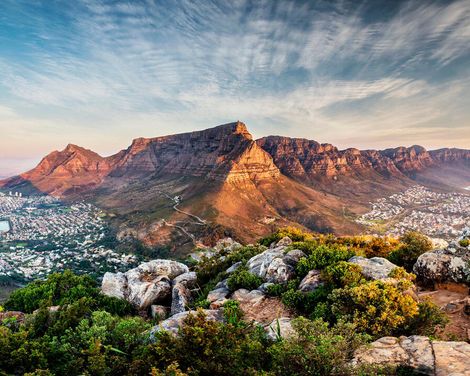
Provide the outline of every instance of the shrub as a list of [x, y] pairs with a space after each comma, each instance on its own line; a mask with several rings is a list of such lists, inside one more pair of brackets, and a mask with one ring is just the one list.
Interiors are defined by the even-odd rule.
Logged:
[[371, 281], [352, 288], [346, 288], [334, 290], [331, 295], [332, 311], [336, 318], [353, 323], [359, 331], [367, 333], [377, 337], [396, 333], [407, 326], [418, 313], [418, 305], [410, 295], [403, 294], [403, 290], [390, 284], [379, 281]]
[[311, 292], [304, 293], [295, 289], [290, 289], [281, 294], [281, 300], [286, 307], [293, 309], [303, 314], [310, 315], [318, 304], [327, 300], [327, 298], [331, 292], [331, 286], [323, 285]]
[[246, 267], [240, 267], [233, 272], [230, 276], [227, 281], [228, 288], [232, 291], [242, 288], [249, 290], [255, 289], [263, 283], [262, 279], [256, 275], [249, 272]]
[[420, 255], [431, 250], [432, 248], [432, 242], [425, 236], [417, 232], [410, 231], [403, 235], [400, 240], [403, 244], [397, 249], [390, 254], [389, 260], [399, 266], [403, 266], [407, 271], [411, 271], [415, 262]]
[[345, 375], [347, 368], [347, 362], [358, 347], [367, 341], [368, 337], [357, 333], [352, 325], [340, 323], [336, 327], [329, 328], [327, 323], [321, 320], [311, 321], [301, 317], [293, 320], [292, 324], [296, 333], [293, 337], [275, 343], [268, 350], [272, 357], [272, 370], [275, 375]]
[[300, 229], [293, 227], [286, 227], [279, 229], [274, 233], [266, 237], [261, 239], [258, 243], [265, 246], [269, 247], [272, 243], [277, 242], [283, 238], [287, 236], [294, 242], [305, 241], [313, 239], [313, 235]]
[[459, 241], [459, 245], [462, 247], [468, 247], [470, 244], [470, 239], [462, 239]]
[[415, 316], [408, 325], [405, 330], [406, 333], [410, 333], [418, 335], [432, 336], [438, 328], [443, 329], [449, 320], [443, 311], [435, 304], [429, 300], [424, 300], [418, 304], [418, 315]]
[[53, 273], [44, 281], [35, 281], [20, 289], [13, 292], [5, 303], [5, 308], [11, 310], [17, 310], [27, 313], [31, 313], [35, 310], [43, 306], [50, 306], [71, 304], [82, 298], [90, 298], [94, 309], [104, 309], [112, 313], [122, 315], [132, 313], [132, 306], [126, 301], [119, 299], [105, 296], [101, 294], [96, 282], [90, 277], [86, 275], [76, 275], [71, 270], [67, 270], [62, 273]]
[[364, 278], [361, 272], [361, 268], [359, 265], [351, 263], [344, 261], [339, 262], [328, 266], [322, 271], [322, 280], [334, 286], [339, 288], [348, 286], [352, 287], [364, 282]]
[[323, 269], [328, 266], [335, 263], [348, 260], [353, 257], [355, 253], [345, 247], [332, 247], [321, 245], [312, 249], [310, 254], [306, 257], [300, 259], [296, 267], [296, 270], [299, 277], [305, 276], [310, 270], [317, 269]]

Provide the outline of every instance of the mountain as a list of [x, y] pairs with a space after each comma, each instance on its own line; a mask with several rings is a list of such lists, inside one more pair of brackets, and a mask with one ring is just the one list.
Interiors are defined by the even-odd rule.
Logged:
[[89, 199], [113, 215], [113, 223], [120, 237], [134, 236], [149, 244], [193, 244], [197, 239], [211, 243], [221, 236], [232, 236], [249, 242], [279, 226], [296, 224], [316, 231], [343, 233], [357, 232], [361, 228], [350, 218], [365, 211], [370, 200], [407, 187], [418, 182], [443, 189], [457, 186], [470, 177], [470, 150], [442, 149], [428, 152], [421, 146], [404, 147], [382, 150], [360, 150], [352, 148], [341, 150], [330, 144], [321, 144], [312, 140], [274, 136], [254, 140], [244, 123], [234, 122], [205, 130], [161, 137], [135, 139], [128, 148], [108, 157], [103, 157], [89, 150], [70, 144], [64, 150], [51, 152], [32, 170], [20, 175], [0, 182], [1, 188], [29, 193], [48, 193], [66, 200]]

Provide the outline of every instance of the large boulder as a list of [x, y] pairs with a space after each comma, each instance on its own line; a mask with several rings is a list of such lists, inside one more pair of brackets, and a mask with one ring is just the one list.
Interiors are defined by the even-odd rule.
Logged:
[[228, 296], [230, 295], [230, 291], [228, 288], [224, 287], [220, 287], [213, 290], [208, 293], [207, 299], [210, 303], [210, 308], [213, 309], [217, 309], [223, 306], [223, 305], [227, 300]]
[[146, 309], [155, 303], [162, 302], [170, 297], [171, 293], [171, 281], [166, 275], [160, 275], [149, 280], [141, 279], [128, 279], [128, 293], [127, 300], [137, 308], [141, 310]]
[[189, 288], [183, 283], [176, 283], [173, 288], [172, 291], [171, 314], [172, 315], [186, 311], [186, 307], [187, 307], [191, 299], [191, 292]]
[[294, 277], [294, 267], [288, 264], [281, 258], [274, 258], [267, 268], [265, 278], [266, 282], [279, 283], [285, 283], [289, 280]]
[[[155, 334], [162, 331], [167, 331], [173, 335], [177, 335], [179, 329], [183, 323], [184, 319], [190, 314], [197, 314], [197, 311], [185, 311], [172, 316], [165, 320], [161, 322], [150, 330], [150, 339], [151, 341], [155, 340]], [[223, 312], [220, 310], [203, 310], [204, 315], [206, 320], [210, 321], [214, 321], [223, 322], [224, 318]]]
[[273, 260], [277, 258], [283, 259], [285, 247], [279, 247], [277, 248], [269, 249], [259, 254], [254, 256], [248, 260], [247, 265], [249, 272], [254, 274], [264, 279], [266, 275], [268, 268]]
[[417, 275], [417, 278], [427, 284], [452, 282], [459, 283], [468, 283], [470, 279], [470, 253], [468, 249], [459, 245], [457, 242], [444, 249], [425, 253], [419, 256], [413, 268], [413, 272]]
[[112, 297], [123, 299], [127, 299], [127, 278], [125, 274], [120, 272], [114, 273], [107, 272], [104, 276], [102, 281], [101, 290], [103, 294]]
[[369, 259], [359, 256], [355, 256], [348, 260], [351, 263], [361, 266], [361, 272], [364, 276], [366, 278], [370, 280], [386, 280], [393, 269], [397, 268], [397, 266], [386, 259], [381, 257], [374, 257]]
[[169, 299], [172, 293], [172, 284], [171, 280], [180, 276], [180, 282], [195, 282], [196, 278], [195, 273], [189, 273], [188, 267], [181, 263], [171, 260], [152, 260], [124, 273], [106, 273], [103, 279], [101, 289], [103, 294], [127, 300], [137, 308], [141, 310], [145, 310], [153, 304], [163, 302]]
[[384, 366], [403, 366], [412, 368], [417, 374], [441, 376], [448, 375], [470, 375], [470, 344], [463, 342], [455, 342], [431, 341], [428, 337], [420, 336], [412, 336], [408, 337], [383, 337], [367, 346], [362, 347], [356, 351], [355, 355], [350, 364], [354, 366], [365, 364]]

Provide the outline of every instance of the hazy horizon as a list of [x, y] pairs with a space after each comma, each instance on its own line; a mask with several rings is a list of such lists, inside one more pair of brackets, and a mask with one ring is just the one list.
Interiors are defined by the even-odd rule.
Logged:
[[273, 134], [311, 139], [341, 148], [377, 149], [418, 144], [430, 149], [445, 147], [470, 148], [470, 1], [318, 1], [213, 1], [195, 2], [183, 0], [171, 4], [150, 0], [128, 2], [90, 0], [73, 2], [25, 1], [4, 0], [0, 5], [0, 176], [10, 176], [33, 167], [45, 154], [73, 143], [107, 156], [127, 147], [133, 138], [158, 136], [204, 129], [239, 119], [245, 122], [255, 138]]

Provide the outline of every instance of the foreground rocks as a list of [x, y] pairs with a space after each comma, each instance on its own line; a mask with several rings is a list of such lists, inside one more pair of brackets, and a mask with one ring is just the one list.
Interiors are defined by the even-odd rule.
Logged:
[[458, 376], [470, 375], [470, 344], [462, 342], [431, 341], [429, 338], [421, 336], [412, 336], [408, 337], [383, 337], [369, 345], [359, 348], [350, 364], [354, 366], [366, 364], [385, 366], [403, 366], [412, 368], [415, 372], [424, 375], [447, 376], [451, 375]]
[[413, 268], [413, 272], [417, 275], [417, 278], [426, 284], [445, 283], [449, 282], [460, 283], [465, 283], [469, 284], [470, 280], [470, 250], [466, 247], [461, 246], [458, 242], [450, 244], [447, 248], [424, 253], [417, 260]]
[[355, 256], [348, 260], [351, 263], [359, 265], [361, 268], [361, 272], [364, 276], [366, 278], [370, 280], [384, 280], [388, 279], [390, 272], [394, 269], [398, 267], [386, 259], [381, 257], [366, 258], [359, 256]]
[[[164, 302], [170, 299], [175, 289], [174, 297], [180, 301], [176, 303], [173, 312], [177, 313], [188, 298], [190, 294], [185, 290], [188, 283], [196, 280], [195, 273], [189, 273], [188, 267], [181, 263], [170, 260], [152, 260], [124, 273], [106, 273], [103, 278], [101, 289], [103, 294], [114, 297], [126, 300], [140, 310], [146, 310], [152, 305]], [[183, 279], [177, 280], [177, 276], [186, 275]]]

